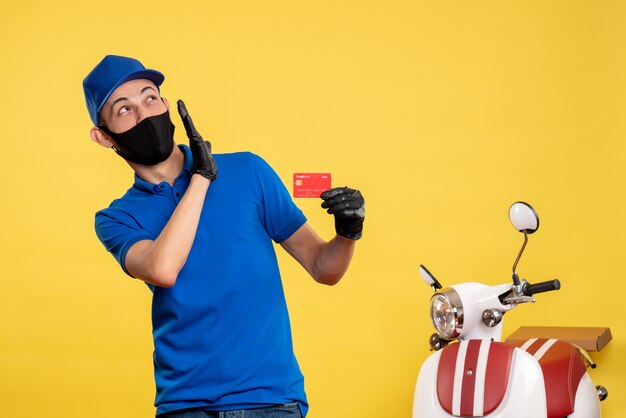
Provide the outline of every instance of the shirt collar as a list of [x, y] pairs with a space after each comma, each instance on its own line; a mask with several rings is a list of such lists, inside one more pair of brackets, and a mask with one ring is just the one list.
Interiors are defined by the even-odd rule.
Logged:
[[[175, 180], [174, 183], [182, 179], [190, 176], [193, 170], [193, 160], [190, 148], [184, 144], [177, 145], [184, 155], [184, 163], [183, 168]], [[157, 193], [170, 186], [165, 182], [157, 184], [147, 182], [135, 173], [134, 178], [135, 181], [134, 186], [140, 190], [151, 193]]]

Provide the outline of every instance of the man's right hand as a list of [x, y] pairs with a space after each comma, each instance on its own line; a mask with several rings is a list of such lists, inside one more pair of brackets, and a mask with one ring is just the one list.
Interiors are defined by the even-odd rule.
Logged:
[[202, 137], [196, 129], [183, 101], [178, 99], [177, 104], [179, 113], [185, 128], [193, 158], [193, 173], [197, 173], [212, 181], [217, 180], [217, 165], [211, 153], [211, 145], [209, 141], [204, 141]]
[[333, 214], [335, 219], [336, 234], [353, 240], [357, 240], [361, 238], [365, 216], [365, 206], [364, 199], [360, 191], [344, 187], [329, 189], [319, 196], [324, 200], [321, 206], [326, 209], [329, 214]]

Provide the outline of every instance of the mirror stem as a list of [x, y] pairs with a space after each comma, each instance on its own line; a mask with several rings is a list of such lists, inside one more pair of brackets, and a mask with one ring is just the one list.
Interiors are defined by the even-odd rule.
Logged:
[[514, 285], [519, 286], [520, 284], [519, 276], [517, 275], [516, 270], [519, 261], [525, 248], [528, 241], [528, 235], [526, 230], [523, 230], [524, 236], [524, 242], [515, 261], [512, 269], [513, 275], [512, 274]]

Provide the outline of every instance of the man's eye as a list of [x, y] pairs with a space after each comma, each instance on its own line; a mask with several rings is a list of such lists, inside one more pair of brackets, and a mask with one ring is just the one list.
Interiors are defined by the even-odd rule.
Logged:
[[124, 106], [119, 109], [118, 114], [122, 114], [130, 110], [131, 109], [127, 106]]
[[157, 99], [157, 97], [153, 95], [149, 96], [148, 95], [147, 102], [150, 102]]

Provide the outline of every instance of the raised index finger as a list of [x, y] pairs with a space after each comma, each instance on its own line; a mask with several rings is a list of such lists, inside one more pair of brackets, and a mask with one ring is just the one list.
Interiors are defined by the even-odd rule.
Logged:
[[179, 99], [177, 102], [177, 106], [179, 114], [182, 120], [188, 137], [190, 138], [193, 136], [201, 137], [200, 136], [195, 127], [191, 118], [183, 101]]

